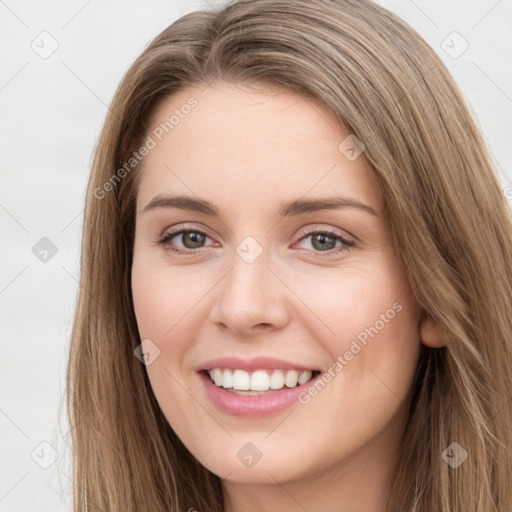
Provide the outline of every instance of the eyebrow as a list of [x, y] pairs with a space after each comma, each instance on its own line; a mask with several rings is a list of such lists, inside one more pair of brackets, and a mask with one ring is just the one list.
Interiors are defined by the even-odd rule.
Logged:
[[[316, 211], [337, 209], [344, 208], [357, 208], [379, 218], [380, 215], [371, 207], [354, 199], [339, 196], [321, 199], [303, 200], [295, 200], [281, 204], [278, 211], [280, 217], [289, 217]], [[142, 211], [144, 213], [157, 208], [173, 208], [196, 212], [219, 218], [221, 217], [219, 210], [215, 205], [208, 201], [187, 196], [171, 196], [163, 194], [158, 194], [152, 199]]]

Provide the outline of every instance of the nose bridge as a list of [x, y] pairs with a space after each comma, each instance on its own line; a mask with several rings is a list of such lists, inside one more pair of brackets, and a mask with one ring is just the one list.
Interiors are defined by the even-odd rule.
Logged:
[[271, 325], [275, 327], [281, 327], [286, 321], [286, 311], [283, 293], [282, 284], [267, 267], [271, 265], [270, 254], [253, 236], [247, 236], [236, 246], [229, 263], [231, 269], [223, 280], [223, 284], [220, 288], [212, 312], [212, 318], [215, 322], [224, 324], [239, 333], [243, 333], [260, 324]]
[[224, 292], [224, 297], [231, 301], [230, 305], [231, 311], [248, 312], [263, 314], [265, 307], [265, 302], [269, 303], [267, 293], [273, 288], [273, 284], [269, 282], [269, 271], [266, 267], [270, 262], [269, 253], [253, 236], [249, 236], [244, 239], [236, 246], [230, 262], [232, 269], [228, 277]]

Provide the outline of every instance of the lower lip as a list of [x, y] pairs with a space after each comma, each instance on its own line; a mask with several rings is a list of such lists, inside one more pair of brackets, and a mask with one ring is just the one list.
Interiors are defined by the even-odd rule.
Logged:
[[290, 389], [285, 389], [255, 396], [240, 395], [230, 392], [223, 388], [216, 386], [204, 372], [198, 372], [207, 394], [211, 400], [221, 411], [231, 415], [242, 417], [259, 417], [271, 415], [280, 412], [298, 401], [298, 396], [309, 388], [322, 375], [320, 374], [304, 384]]

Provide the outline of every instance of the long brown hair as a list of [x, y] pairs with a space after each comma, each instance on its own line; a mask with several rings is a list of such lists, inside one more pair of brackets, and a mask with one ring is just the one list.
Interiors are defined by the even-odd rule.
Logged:
[[[366, 0], [239, 0], [220, 8], [189, 13], [165, 29], [130, 67], [114, 95], [96, 150], [87, 192], [82, 243], [80, 289], [72, 333], [68, 373], [68, 412], [72, 428], [75, 494], [74, 512], [99, 509], [114, 512], [139, 510], [183, 512], [192, 509], [222, 512], [223, 502], [220, 479], [198, 463], [173, 432], [156, 402], [144, 367], [133, 354], [140, 341], [134, 313], [130, 281], [133, 247], [138, 168], [125, 166], [147, 137], [150, 117], [162, 99], [190, 85], [207, 84], [214, 80], [255, 83], [269, 82], [322, 102], [349, 131], [360, 139], [383, 196], [397, 252], [423, 314], [439, 324], [447, 337], [445, 348], [422, 348], [389, 505], [389, 511], [435, 512], [512, 511], [512, 374], [512, 219], [488, 152], [457, 86], [438, 56], [413, 29], [387, 10]], [[469, 456], [457, 469], [447, 465], [441, 454], [456, 441]]]

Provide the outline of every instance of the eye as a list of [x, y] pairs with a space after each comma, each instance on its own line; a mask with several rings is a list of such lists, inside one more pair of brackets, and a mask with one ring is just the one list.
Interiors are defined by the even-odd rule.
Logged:
[[[191, 226], [183, 226], [182, 228], [167, 233], [160, 239], [154, 242], [165, 247], [165, 249], [177, 254], [190, 255], [198, 252], [199, 249], [205, 249], [204, 244], [207, 239], [211, 239], [206, 233]], [[300, 238], [297, 243], [299, 243], [310, 238], [309, 249], [320, 256], [325, 257], [334, 256], [349, 250], [356, 245], [353, 241], [348, 240], [338, 233], [327, 229], [310, 231], [301, 233]], [[182, 247], [178, 246], [172, 241], [174, 239], [181, 240]]]
[[[332, 256], [348, 250], [355, 246], [355, 243], [346, 239], [336, 232], [326, 229], [319, 231], [310, 231], [302, 234], [301, 238], [299, 239], [298, 243], [308, 239], [311, 239], [308, 245], [317, 253], [322, 257]], [[341, 243], [336, 247], [338, 240]]]
[[[186, 227], [182, 227], [184, 228], [170, 232], [163, 236], [157, 243], [163, 245], [166, 249], [179, 254], [191, 254], [197, 249], [201, 249], [206, 239], [209, 238], [207, 234], [199, 230]], [[181, 242], [184, 248], [176, 247], [174, 243], [170, 242], [175, 238], [182, 241]]]

